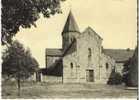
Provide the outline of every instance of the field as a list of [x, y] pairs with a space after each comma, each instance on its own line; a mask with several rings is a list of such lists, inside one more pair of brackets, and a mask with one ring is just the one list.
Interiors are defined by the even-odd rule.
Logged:
[[116, 86], [111, 86], [104, 84], [97, 84], [89, 83], [83, 84], [79, 83], [73, 84], [74, 83], [70, 84], [54, 83], [35, 83], [31, 82], [22, 84], [21, 91], [21, 97], [17, 96], [17, 88], [15, 83], [14, 82], [12, 83], [3, 83], [2, 86], [2, 97], [3, 99], [10, 98], [8, 99], [21, 98], [29, 98], [33, 99], [44, 98], [137, 98], [137, 90], [131, 90], [127, 89], [123, 86], [122, 85]]

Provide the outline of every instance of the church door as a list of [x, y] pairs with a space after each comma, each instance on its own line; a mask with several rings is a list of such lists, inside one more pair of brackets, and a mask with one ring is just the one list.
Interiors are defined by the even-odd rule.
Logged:
[[87, 70], [87, 74], [86, 78], [88, 82], [94, 82], [94, 70]]

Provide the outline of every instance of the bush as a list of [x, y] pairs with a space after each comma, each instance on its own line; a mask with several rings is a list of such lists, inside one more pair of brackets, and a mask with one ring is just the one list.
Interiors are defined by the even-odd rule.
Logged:
[[122, 77], [120, 73], [113, 71], [112, 72], [107, 83], [107, 84], [112, 85], [117, 85], [122, 84]]

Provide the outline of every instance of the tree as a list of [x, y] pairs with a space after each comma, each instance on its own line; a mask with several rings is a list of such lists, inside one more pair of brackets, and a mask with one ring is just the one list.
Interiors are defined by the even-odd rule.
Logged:
[[125, 84], [127, 86], [131, 84], [129, 80], [130, 80], [130, 76], [129, 73], [130, 69], [129, 65], [131, 62], [131, 58], [129, 58], [124, 64], [124, 66], [122, 70], [122, 75], [123, 73], [122, 78], [122, 80]]
[[35, 59], [35, 58], [32, 57], [29, 49], [25, 49], [22, 44], [17, 41], [13, 41], [11, 45], [5, 49], [4, 53], [3, 51], [2, 60], [3, 60], [2, 65], [2, 75], [6, 75], [10, 78], [13, 77], [17, 80], [18, 88], [18, 92], [20, 96], [20, 85], [21, 79], [25, 78], [23, 79], [25, 79], [32, 75], [38, 67], [38, 63]]
[[12, 40], [12, 37], [19, 31], [19, 27], [28, 28], [30, 28], [32, 25], [36, 27], [35, 20], [36, 22], [39, 18], [39, 14], [41, 13], [45, 16], [43, 17], [50, 17], [50, 15], [54, 15], [56, 13], [61, 13], [60, 6], [61, 1], [65, 1], [63, 0], [2, 0], [2, 26], [1, 39], [2, 45], [6, 44], [10, 44]]
[[135, 49], [133, 56], [128, 60], [125, 62], [123, 70], [123, 82], [124, 82], [126, 86], [130, 86], [137, 87], [138, 85], [138, 45]]
[[138, 85], [138, 45], [135, 49], [135, 51], [132, 57], [131, 62], [129, 66], [130, 66], [130, 70], [129, 71], [130, 76], [131, 80], [130, 78], [131, 84], [130, 86], [137, 87]]
[[107, 83], [109, 85], [118, 85], [122, 83], [122, 77], [120, 73], [116, 72], [115, 73], [115, 69], [113, 69], [110, 75], [109, 79]]

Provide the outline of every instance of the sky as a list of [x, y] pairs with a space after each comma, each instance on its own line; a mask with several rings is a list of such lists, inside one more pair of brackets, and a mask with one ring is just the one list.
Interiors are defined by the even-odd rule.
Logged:
[[25, 47], [29, 47], [32, 53], [32, 54], [37, 60], [41, 68], [46, 66], [45, 65], [45, 49], [48, 48], [61, 48], [62, 46], [62, 40], [61, 33], [63, 29], [66, 20], [69, 12], [71, 10], [79, 27], [80, 31], [81, 32], [82, 32], [89, 26], [93, 28], [103, 39], [103, 43], [102, 44], [104, 48], [108, 48], [121, 49], [131, 48], [134, 49], [136, 45], [137, 37], [136, 15], [136, 0], [66, 0], [64, 3], [63, 1], [61, 5], [62, 11], [64, 13], [52, 16], [48, 19], [41, 16], [41, 18], [36, 22], [37, 28], [33, 27], [33, 25], [30, 29], [26, 29], [20, 28], [20, 30], [17, 34], [15, 38], [25, 45]]

